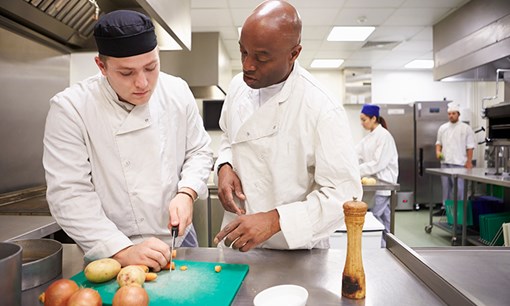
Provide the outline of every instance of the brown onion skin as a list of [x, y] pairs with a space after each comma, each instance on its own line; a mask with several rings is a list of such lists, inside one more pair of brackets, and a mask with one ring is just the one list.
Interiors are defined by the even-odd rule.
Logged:
[[67, 306], [101, 306], [102, 304], [102, 300], [100, 295], [96, 290], [89, 288], [81, 288], [81, 289], [71, 295], [67, 303]]
[[113, 299], [112, 306], [149, 306], [149, 298], [147, 293], [145, 289], [141, 287], [135, 286], [124, 286], [119, 288], [115, 295]]
[[69, 299], [73, 294], [79, 290], [78, 285], [74, 281], [67, 279], [60, 279], [55, 281], [46, 289], [44, 297], [44, 306], [66, 306]]

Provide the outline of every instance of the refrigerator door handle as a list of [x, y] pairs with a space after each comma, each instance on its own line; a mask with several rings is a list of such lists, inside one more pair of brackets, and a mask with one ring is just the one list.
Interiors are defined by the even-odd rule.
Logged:
[[418, 174], [419, 176], [423, 176], [423, 148], [419, 148], [419, 152], [418, 169]]

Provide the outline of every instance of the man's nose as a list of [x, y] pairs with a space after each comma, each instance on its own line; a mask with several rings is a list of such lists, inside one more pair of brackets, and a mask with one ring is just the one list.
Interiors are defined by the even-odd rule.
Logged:
[[147, 86], [148, 82], [147, 78], [145, 74], [146, 73], [141, 72], [137, 74], [135, 81], [135, 86], [138, 88], [144, 88]]

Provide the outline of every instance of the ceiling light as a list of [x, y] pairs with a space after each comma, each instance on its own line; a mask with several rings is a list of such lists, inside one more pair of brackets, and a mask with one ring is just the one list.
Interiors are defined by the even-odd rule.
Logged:
[[310, 66], [312, 68], [337, 68], [345, 61], [342, 59], [316, 59], [314, 60], [313, 60]]
[[328, 41], [363, 41], [367, 39], [376, 28], [372, 26], [334, 26], [327, 38]]
[[405, 65], [404, 67], [406, 68], [413, 69], [430, 69], [434, 67], [434, 61], [432, 60], [413, 60]]

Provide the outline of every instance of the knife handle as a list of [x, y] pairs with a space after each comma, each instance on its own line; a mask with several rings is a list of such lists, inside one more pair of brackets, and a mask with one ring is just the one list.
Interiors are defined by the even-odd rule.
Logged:
[[174, 238], [178, 236], [178, 232], [179, 228], [178, 226], [172, 226], [171, 231], [172, 238], [173, 236]]

